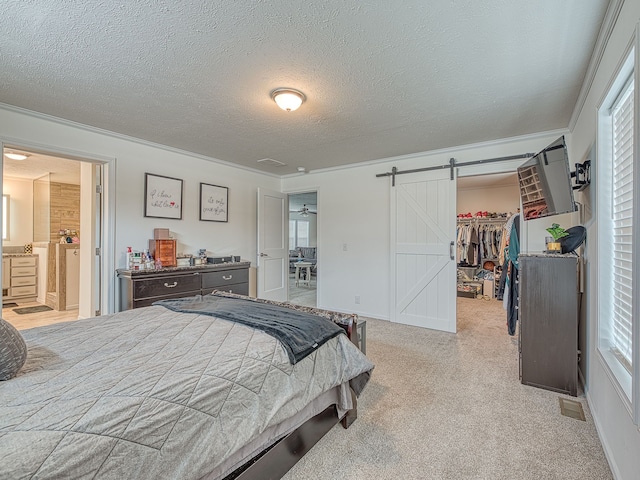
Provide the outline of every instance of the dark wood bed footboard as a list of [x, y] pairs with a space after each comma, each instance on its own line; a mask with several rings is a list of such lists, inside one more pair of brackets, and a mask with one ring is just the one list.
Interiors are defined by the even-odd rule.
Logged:
[[351, 390], [354, 408], [346, 413], [342, 418], [338, 417], [337, 410], [335, 405], [330, 406], [322, 412], [310, 419], [295, 430], [270, 447], [228, 476], [223, 480], [274, 480], [281, 479], [315, 444], [340, 421], [346, 430], [357, 418], [357, 402], [355, 392]]
[[348, 320], [334, 321], [337, 325], [344, 329], [348, 337], [351, 341], [353, 343], [359, 348], [359, 344], [357, 324], [357, 315], [354, 314], [350, 316]]

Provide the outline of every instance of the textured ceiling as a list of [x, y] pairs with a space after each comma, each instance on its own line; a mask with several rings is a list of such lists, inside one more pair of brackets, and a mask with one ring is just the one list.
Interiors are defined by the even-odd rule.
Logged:
[[[294, 173], [300, 165], [310, 170], [568, 127], [608, 1], [604, 0], [482, 0], [368, 2], [336, 0], [309, 2], [279, 1], [166, 1], [106, 2], [102, 0], [4, 0], [0, 22], [0, 102], [32, 110], [276, 174]], [[269, 97], [271, 89], [290, 86], [304, 92], [308, 99], [297, 112], [282, 112]], [[278, 168], [256, 162], [268, 157], [287, 164]]]
[[50, 175], [50, 180], [54, 182], [80, 185], [80, 163], [79, 161], [37, 153], [29, 151], [11, 148], [6, 148], [5, 153], [10, 152], [27, 154], [28, 158], [20, 161], [10, 159], [4, 156], [3, 163], [3, 176], [6, 178], [36, 179], [48, 174]]

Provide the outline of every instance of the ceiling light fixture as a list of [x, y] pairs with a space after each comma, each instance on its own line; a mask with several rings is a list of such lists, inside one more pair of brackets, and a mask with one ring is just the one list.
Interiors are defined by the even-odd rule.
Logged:
[[8, 152], [4, 154], [7, 158], [20, 161], [25, 159], [29, 156], [25, 154], [10, 152]]
[[306, 96], [301, 92], [297, 90], [288, 88], [277, 88], [271, 92], [271, 97], [282, 110], [289, 112], [294, 111], [299, 108], [302, 103], [306, 100]]

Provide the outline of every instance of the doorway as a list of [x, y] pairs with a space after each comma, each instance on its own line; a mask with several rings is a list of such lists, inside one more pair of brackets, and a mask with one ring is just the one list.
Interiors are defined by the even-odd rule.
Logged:
[[4, 144], [3, 151], [3, 223], [3, 317], [19, 328], [27, 328], [92, 316], [100, 313], [101, 297], [101, 262], [96, 261], [102, 244], [102, 201], [101, 197], [102, 165], [85, 159]]
[[458, 321], [458, 330], [473, 329], [472, 322], [482, 322], [484, 311], [489, 315], [495, 315], [495, 304], [502, 304], [503, 296], [501, 288], [502, 268], [504, 261], [503, 253], [509, 234], [509, 219], [519, 211], [520, 199], [517, 172], [510, 172], [458, 177], [456, 200], [457, 209], [456, 242], [456, 289], [457, 319], [466, 321]]
[[318, 270], [317, 233], [318, 218], [317, 205], [317, 191], [288, 194], [289, 212], [289, 251], [288, 294], [289, 302], [299, 305], [317, 307], [317, 278]]

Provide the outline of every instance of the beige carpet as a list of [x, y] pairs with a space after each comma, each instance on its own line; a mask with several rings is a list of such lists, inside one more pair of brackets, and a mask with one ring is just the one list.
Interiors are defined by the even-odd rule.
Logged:
[[317, 277], [312, 275], [309, 286], [300, 284], [296, 288], [294, 274], [289, 274], [289, 302], [298, 305], [302, 305], [312, 307], [317, 307]]
[[372, 319], [367, 321], [367, 354], [377, 364], [372, 379], [360, 398], [359, 417], [348, 431], [337, 425], [283, 478], [289, 479], [491, 479], [593, 479], [604, 480], [612, 478], [584, 397], [577, 397], [585, 410], [586, 422], [561, 415], [557, 393], [520, 384], [518, 375], [517, 337], [508, 337], [504, 312], [499, 301], [458, 298], [458, 334], [449, 334]]

